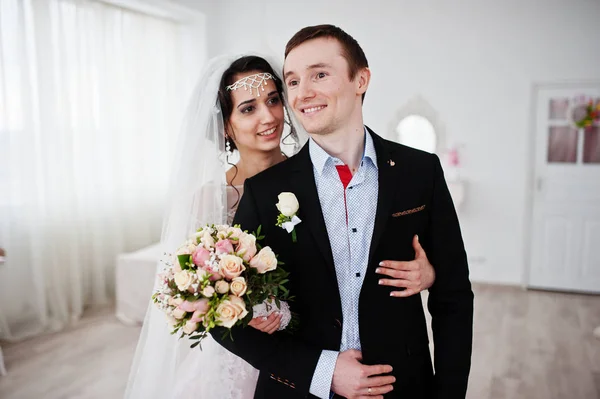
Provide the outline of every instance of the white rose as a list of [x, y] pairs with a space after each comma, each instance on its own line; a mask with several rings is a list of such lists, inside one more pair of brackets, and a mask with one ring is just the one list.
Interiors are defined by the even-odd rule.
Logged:
[[297, 212], [299, 208], [299, 204], [297, 198], [293, 193], [287, 192], [283, 192], [278, 195], [279, 202], [276, 205], [278, 210], [285, 216], [290, 217], [294, 216]]
[[237, 321], [241, 319], [246, 316], [248, 312], [246, 310], [244, 301], [237, 297], [233, 296], [227, 300], [223, 301], [217, 308], [216, 312], [217, 316], [216, 320], [218, 324], [224, 327], [229, 328], [233, 327]]
[[188, 320], [183, 327], [183, 331], [187, 334], [191, 334], [196, 331], [199, 325], [197, 322], [193, 322], [190, 320]]
[[191, 287], [194, 281], [194, 274], [191, 273], [187, 270], [182, 270], [182, 271], [175, 273], [174, 280], [179, 290], [184, 291]]
[[230, 285], [230, 290], [232, 294], [238, 297], [242, 296], [246, 293], [247, 289], [247, 284], [244, 278], [245, 277], [237, 277], [232, 280], [232, 281]]
[[186, 313], [187, 312], [179, 308], [175, 308], [173, 311], [173, 317], [177, 319], [183, 319]]
[[202, 292], [203, 295], [208, 298], [212, 297], [215, 292], [215, 290], [212, 286], [208, 285], [209, 286], [206, 286]]
[[247, 262], [255, 255], [257, 251], [256, 244], [256, 238], [253, 234], [242, 233], [238, 241], [238, 245], [235, 251], [243, 256], [241, 257]]
[[214, 247], [215, 243], [214, 239], [211, 234], [209, 230], [204, 230], [202, 235], [200, 241], [207, 250], [210, 250], [210, 248]]
[[258, 273], [263, 274], [270, 271], [277, 269], [277, 261], [276, 257], [271, 248], [267, 246], [262, 249], [255, 257], [250, 260], [250, 266], [257, 269]]
[[226, 255], [221, 258], [219, 265], [219, 272], [226, 278], [230, 280], [241, 275], [242, 272], [246, 269], [241, 258], [235, 255]]
[[228, 292], [229, 290], [229, 284], [224, 280], [220, 280], [216, 282], [215, 286], [217, 293], [222, 294], [224, 294]]

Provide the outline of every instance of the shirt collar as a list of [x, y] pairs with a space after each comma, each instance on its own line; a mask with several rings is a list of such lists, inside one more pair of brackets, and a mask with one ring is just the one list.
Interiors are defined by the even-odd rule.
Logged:
[[[327, 162], [330, 158], [332, 160], [337, 159], [331, 156], [316, 143], [311, 137], [309, 140], [309, 152], [311, 160], [318, 174], [321, 175], [323, 172]], [[377, 157], [372, 137], [365, 127], [364, 130], [365, 140], [363, 154], [363, 161], [366, 159], [370, 159], [373, 165], [377, 168]]]

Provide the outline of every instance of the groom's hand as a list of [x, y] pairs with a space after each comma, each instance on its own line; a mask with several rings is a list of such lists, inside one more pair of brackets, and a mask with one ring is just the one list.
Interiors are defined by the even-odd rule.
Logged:
[[417, 234], [413, 239], [413, 247], [415, 251], [415, 260], [411, 261], [396, 261], [386, 260], [379, 263], [380, 267], [376, 269], [376, 273], [392, 277], [392, 279], [380, 279], [378, 284], [407, 289], [400, 291], [394, 291], [389, 295], [397, 297], [407, 297], [418, 293], [431, 287], [435, 280], [435, 272], [433, 267], [430, 263], [424, 250], [421, 246]]
[[388, 365], [364, 365], [360, 362], [362, 358], [361, 352], [356, 350], [348, 350], [339, 354], [334, 371], [332, 382], [332, 391], [341, 396], [349, 399], [366, 398], [372, 399], [374, 398], [383, 399], [383, 395], [393, 390], [392, 384], [396, 381], [395, 377], [390, 375], [383, 375], [392, 372], [392, 367]]

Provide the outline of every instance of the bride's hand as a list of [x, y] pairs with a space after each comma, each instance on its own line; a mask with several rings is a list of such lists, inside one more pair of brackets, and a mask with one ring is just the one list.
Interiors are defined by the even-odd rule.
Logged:
[[387, 260], [380, 263], [380, 267], [377, 268], [376, 272], [393, 278], [390, 279], [381, 279], [379, 284], [395, 287], [402, 287], [407, 288], [404, 290], [391, 292], [390, 296], [401, 297], [407, 297], [418, 293], [431, 287], [435, 280], [435, 270], [428, 260], [426, 253], [419, 243], [418, 236], [415, 235], [413, 239], [413, 247], [415, 251], [415, 260], [406, 262], [400, 261], [391, 261]]
[[247, 324], [250, 326], [258, 330], [266, 333], [271, 334], [278, 330], [280, 326], [281, 320], [281, 314], [275, 312], [267, 317], [262, 317], [254, 318]]

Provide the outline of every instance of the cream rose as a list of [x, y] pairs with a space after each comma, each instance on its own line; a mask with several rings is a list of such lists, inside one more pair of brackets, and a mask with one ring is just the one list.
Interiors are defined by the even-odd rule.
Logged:
[[238, 245], [235, 251], [242, 256], [243, 260], [247, 262], [255, 255], [257, 251], [256, 244], [256, 238], [253, 234], [242, 233], [238, 241]]
[[193, 322], [190, 320], [188, 320], [183, 327], [183, 331], [187, 334], [191, 334], [196, 331], [199, 325], [197, 322]]
[[262, 248], [260, 252], [250, 261], [250, 266], [257, 269], [258, 273], [263, 274], [270, 271], [277, 269], [277, 260], [275, 255], [269, 246], [265, 246], [267, 247]]
[[225, 225], [221, 226], [219, 226], [217, 234], [217, 238], [220, 240], [227, 239], [233, 237], [238, 238], [240, 234], [236, 235], [236, 231], [242, 232], [239, 228], [230, 227]]
[[176, 298], [170, 297], [168, 300], [168, 304], [176, 307], [180, 305], [184, 302], [183, 298], [180, 297]]
[[287, 192], [283, 192], [278, 195], [279, 202], [276, 205], [277, 209], [285, 216], [290, 217], [294, 216], [297, 212], [299, 208], [299, 204], [297, 198], [293, 193]]
[[212, 297], [215, 292], [215, 288], [209, 285], [205, 287], [202, 292], [203, 295], [208, 298]]
[[222, 280], [216, 281], [215, 288], [218, 294], [224, 294], [228, 292], [229, 290], [229, 285], [226, 281]]
[[233, 327], [237, 321], [244, 318], [248, 313], [245, 307], [244, 301], [237, 297], [233, 296], [224, 301], [218, 306], [216, 311], [217, 315], [216, 322], [217, 320], [218, 325], [228, 328]]
[[241, 258], [235, 255], [226, 255], [221, 258], [219, 265], [219, 272], [226, 278], [230, 280], [241, 275], [241, 273], [246, 269]]
[[184, 315], [185, 317], [186, 311], [184, 310], [179, 308], [175, 308], [173, 311], [173, 317], [177, 319], [183, 319]]
[[229, 227], [227, 230], [228, 237], [232, 238], [236, 238], [238, 239], [242, 236], [243, 232], [240, 228], [236, 227]]
[[231, 296], [230, 295], [229, 300], [235, 305], [239, 312], [239, 319], [243, 319], [248, 313], [245, 302], [242, 298], [235, 296]]
[[247, 284], [244, 278], [245, 277], [237, 277], [232, 280], [232, 281], [230, 285], [230, 290], [232, 294], [238, 297], [242, 296], [246, 293], [247, 289]]
[[183, 291], [188, 290], [194, 282], [194, 275], [187, 270], [183, 270], [174, 274], [174, 280], [179, 290]]

